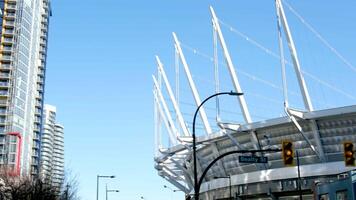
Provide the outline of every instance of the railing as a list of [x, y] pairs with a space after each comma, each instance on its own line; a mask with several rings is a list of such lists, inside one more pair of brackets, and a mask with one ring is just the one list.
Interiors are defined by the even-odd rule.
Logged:
[[9, 9], [16, 9], [16, 5], [7, 4], [6, 8]]
[[15, 17], [16, 16], [15, 13], [8, 13], [4, 16], [7, 17]]
[[7, 82], [0, 82], [0, 86], [9, 86], [9, 83]]
[[4, 95], [3, 96], [5, 95], [6, 96], [10, 93], [8, 91], [0, 90], [0, 95]]
[[14, 34], [14, 30], [12, 29], [5, 29], [5, 32], [3, 33], [10, 34]]
[[0, 105], [6, 105], [7, 104], [7, 100], [0, 100]]
[[6, 37], [2, 40], [5, 42], [9, 42], [13, 43], [15, 41], [11, 38], [6, 38]]
[[9, 78], [11, 76], [7, 73], [0, 73], [0, 78]]
[[8, 46], [3, 46], [3, 50], [8, 51], [12, 51], [12, 47]]
[[6, 20], [5, 25], [12, 26], [16, 25], [15, 24], [15, 22], [13, 21], [7, 21]]
[[9, 64], [3, 64], [2, 63], [1, 68], [6, 69], [11, 69], [11, 65]]
[[1, 59], [4, 60], [11, 60], [13, 58], [11, 56], [7, 55], [2, 55]]

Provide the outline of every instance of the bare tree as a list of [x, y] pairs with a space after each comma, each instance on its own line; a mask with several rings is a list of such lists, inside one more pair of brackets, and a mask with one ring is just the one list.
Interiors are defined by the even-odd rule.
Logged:
[[77, 194], [78, 184], [76, 177], [70, 176], [70, 173], [67, 174], [62, 186], [53, 186], [52, 181], [49, 179], [34, 178], [29, 176], [15, 176], [7, 171], [2, 169], [0, 172], [0, 200], [78, 200], [80, 199]]
[[80, 198], [78, 195], [79, 181], [78, 183], [77, 175], [73, 175], [72, 171], [67, 169], [65, 173], [65, 177], [64, 177], [62, 193], [61, 192], [60, 200], [80, 200]]

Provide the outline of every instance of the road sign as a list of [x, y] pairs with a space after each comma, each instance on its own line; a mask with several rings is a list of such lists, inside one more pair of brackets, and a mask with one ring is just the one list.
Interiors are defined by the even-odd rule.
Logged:
[[239, 156], [239, 162], [242, 163], [267, 163], [268, 161], [268, 157], [252, 156]]

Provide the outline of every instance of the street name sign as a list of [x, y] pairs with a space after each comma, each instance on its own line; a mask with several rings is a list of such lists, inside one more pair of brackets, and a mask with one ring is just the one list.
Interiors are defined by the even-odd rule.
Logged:
[[242, 163], [267, 163], [268, 161], [268, 157], [252, 156], [239, 156], [239, 162]]

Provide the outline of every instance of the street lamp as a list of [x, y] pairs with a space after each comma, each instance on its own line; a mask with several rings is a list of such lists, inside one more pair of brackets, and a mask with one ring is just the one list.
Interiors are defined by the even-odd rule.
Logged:
[[119, 190], [108, 190], [107, 185], [106, 183], [106, 200], [108, 200], [108, 192], [119, 192]]
[[198, 182], [197, 171], [197, 167], [196, 148], [196, 142], [195, 127], [195, 123], [197, 115], [199, 110], [205, 102], [212, 98], [216, 96], [223, 95], [229, 95], [236, 96], [243, 95], [243, 93], [238, 93], [234, 92], [230, 91], [232, 92], [222, 92], [214, 94], [208, 97], [200, 104], [196, 110], [194, 115], [192, 129], [193, 145], [193, 149], [194, 167], [194, 190], [195, 194], [194, 196], [195, 200], [199, 200], [199, 190], [200, 190]]
[[115, 176], [114, 175], [110, 176], [97, 175], [97, 191], [96, 200], [99, 200], [99, 178], [115, 178]]
[[228, 176], [214, 177], [214, 179], [227, 178], [229, 179], [229, 194], [230, 192], [229, 199], [233, 198], [232, 197], [232, 189], [231, 180], [231, 176], [230, 175]]

